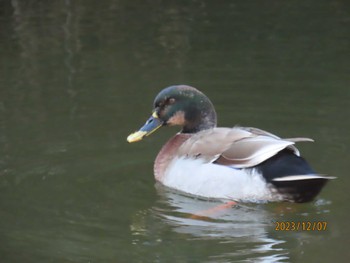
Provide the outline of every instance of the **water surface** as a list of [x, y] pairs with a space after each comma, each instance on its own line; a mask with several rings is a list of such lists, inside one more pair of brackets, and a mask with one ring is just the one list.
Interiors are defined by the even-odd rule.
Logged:
[[[218, 3], [211, 1], [79, 1], [19, 1], [13, 0], [0, 3], [0, 250], [1, 262], [316, 262], [347, 261], [349, 236], [348, 187], [349, 132], [350, 5], [345, 1], [309, 1], [290, 3], [278, 1], [223, 1]], [[315, 143], [303, 143], [299, 145], [302, 153], [319, 173], [337, 176], [337, 180], [330, 182], [314, 202], [306, 204], [277, 203], [271, 204], [244, 204], [206, 216], [195, 216], [221, 203], [187, 197], [155, 184], [153, 177], [153, 161], [160, 148], [177, 128], [163, 129], [141, 143], [129, 145], [125, 136], [141, 126], [150, 113], [154, 96], [164, 87], [184, 82], [199, 88], [211, 98], [217, 110], [220, 126], [242, 125], [263, 128], [284, 137], [306, 136], [315, 139]], [[291, 222], [326, 221], [327, 231], [275, 231], [276, 221]]]

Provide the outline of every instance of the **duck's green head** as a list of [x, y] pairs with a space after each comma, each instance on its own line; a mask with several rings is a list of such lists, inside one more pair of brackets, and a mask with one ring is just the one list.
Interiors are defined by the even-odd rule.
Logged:
[[182, 133], [195, 133], [201, 130], [212, 128], [216, 126], [216, 113], [212, 103], [211, 102], [208, 97], [198, 90], [192, 87], [185, 85], [178, 85], [174, 86], [171, 86], [164, 89], [157, 95], [154, 101], [154, 107], [152, 115], [140, 129], [140, 130], [129, 135], [127, 139], [128, 142], [134, 142], [144, 139], [142, 138], [149, 135], [162, 126], [171, 126], [178, 125], [182, 127]]

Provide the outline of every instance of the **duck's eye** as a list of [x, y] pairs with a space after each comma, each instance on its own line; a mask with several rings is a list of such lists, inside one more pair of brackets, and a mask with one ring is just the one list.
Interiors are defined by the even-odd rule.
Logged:
[[176, 100], [174, 99], [176, 98], [169, 98], [168, 100], [168, 104], [174, 104]]

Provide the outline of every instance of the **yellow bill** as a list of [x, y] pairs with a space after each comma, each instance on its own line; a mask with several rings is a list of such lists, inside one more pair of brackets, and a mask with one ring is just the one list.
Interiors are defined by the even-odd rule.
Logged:
[[135, 142], [142, 140], [145, 136], [149, 136], [151, 134], [163, 125], [163, 123], [159, 118], [156, 112], [154, 112], [150, 118], [146, 121], [145, 125], [140, 128], [139, 131], [137, 131], [131, 134], [127, 137], [127, 141], [130, 143]]

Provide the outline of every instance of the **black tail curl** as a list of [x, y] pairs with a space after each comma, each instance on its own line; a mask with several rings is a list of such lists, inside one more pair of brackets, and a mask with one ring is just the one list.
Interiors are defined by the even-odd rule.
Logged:
[[[256, 168], [260, 171], [267, 182], [272, 184], [277, 190], [281, 194], [288, 200], [300, 203], [312, 201], [320, 192], [329, 179], [325, 177], [318, 176], [305, 159], [296, 155], [291, 151], [286, 149], [280, 152], [271, 158], [258, 165]], [[291, 179], [283, 180], [282, 178], [287, 176]], [[300, 175], [311, 175], [304, 178]]]

